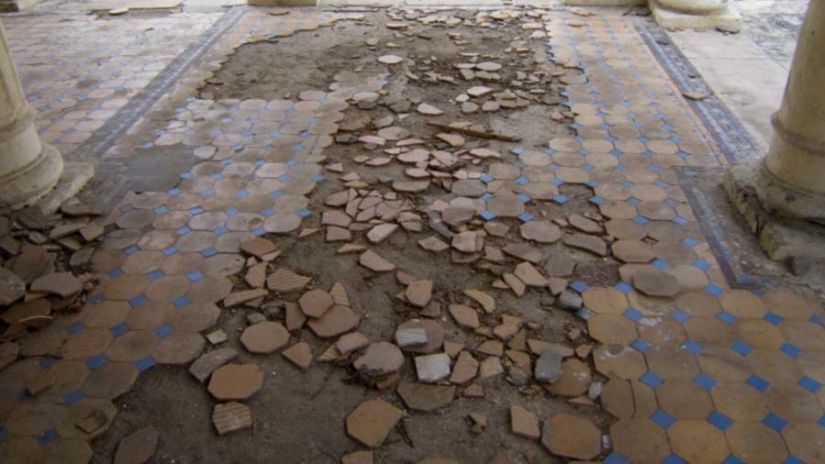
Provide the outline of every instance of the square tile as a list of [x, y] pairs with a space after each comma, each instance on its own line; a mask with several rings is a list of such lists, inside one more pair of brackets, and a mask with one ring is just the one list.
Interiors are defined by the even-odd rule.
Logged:
[[650, 420], [662, 428], [666, 430], [671, 427], [676, 420], [675, 418], [663, 410], [659, 409], [650, 416]]
[[718, 411], [714, 411], [706, 418], [709, 423], [723, 432], [733, 425], [733, 420], [727, 416]]
[[774, 430], [779, 433], [781, 433], [787, 425], [787, 421], [781, 417], [774, 413], [768, 413], [762, 421], [763, 424]]

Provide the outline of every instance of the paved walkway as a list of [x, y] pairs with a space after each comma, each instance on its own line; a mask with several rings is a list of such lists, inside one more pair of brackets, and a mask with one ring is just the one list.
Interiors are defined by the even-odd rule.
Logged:
[[[595, 349], [580, 356], [603, 388], [594, 408], [586, 405], [587, 389], [568, 396], [538, 389], [540, 401], [559, 404], [577, 398], [568, 410], [592, 419], [607, 437], [592, 457], [558, 449], [545, 427], [545, 449], [534, 462], [557, 458], [600, 459], [606, 463], [816, 463], [825, 461], [825, 351], [823, 313], [815, 297], [770, 279], [744, 289], [726, 269], [728, 257], [706, 235], [683, 185], [686, 173], [735, 163], [694, 101], [685, 98], [644, 38], [644, 22], [610, 12], [587, 17], [561, 9], [529, 11], [516, 19], [525, 37], [546, 30], [548, 46], [567, 104], [572, 110], [574, 135], [494, 145], [501, 158], [477, 162], [457, 171], [451, 189], [396, 185], [396, 194], [409, 194], [417, 209], [396, 205], [407, 224], [387, 214], [417, 241], [433, 234], [426, 223], [440, 219], [448, 223], [446, 204], [471, 210], [462, 233], [496, 229], [489, 224], [505, 224], [511, 228], [478, 259], [507, 268], [502, 280], [487, 274], [485, 292], [507, 302], [530, 280], [512, 267], [534, 262], [545, 281], [566, 286], [566, 297], [581, 295], [588, 340], [546, 340]], [[382, 82], [355, 82], [332, 91], [316, 89], [285, 100], [203, 100], [194, 91], [231, 51], [245, 41], [298, 34], [311, 38], [317, 28], [360, 18], [360, 13], [295, 11], [285, 17], [246, 7], [229, 22], [230, 13], [186, 13], [125, 19], [51, 15], [2, 17], [30, 99], [39, 111], [38, 127], [44, 139], [68, 154], [89, 140], [106, 140], [98, 130], [135, 117], [118, 110], [140, 100], [151, 106], [95, 160], [103, 167], [121, 164], [140, 151], [184, 146], [192, 158], [177, 186], [125, 195], [104, 221], [111, 228], [93, 262], [101, 281], [80, 313], [64, 316], [20, 341], [22, 358], [0, 372], [0, 452], [8, 462], [89, 462], [93, 453], [87, 441], [104, 433], [118, 412], [112, 401], [130, 390], [142, 372], [158, 364], [187, 365], [209, 349], [203, 335], [223, 325], [229, 297], [250, 286], [240, 280], [249, 262], [239, 246], [256, 236], [281, 241], [322, 227], [329, 238], [331, 223], [321, 222], [325, 212], [338, 211], [316, 193], [322, 183], [364, 190], [374, 188], [330, 169], [327, 155], [340, 128], [357, 109], [356, 94], [381, 90]], [[606, 248], [604, 263], [620, 269], [617, 282], [587, 274], [551, 271], [560, 250], [575, 258], [575, 236], [596, 239]], [[502, 308], [484, 318], [490, 332], [466, 330], [447, 317], [439, 318], [452, 338], [512, 342], [491, 331], [507, 324]], [[574, 203], [561, 189], [572, 186], [585, 186], [595, 231], [566, 222]], [[381, 222], [352, 218], [368, 226], [351, 228], [356, 242], [390, 258], [405, 253], [388, 242], [377, 244], [362, 233]], [[564, 238], [552, 246], [526, 240], [531, 223], [562, 230]], [[319, 317], [292, 334], [317, 348], [325, 337]], [[25, 395], [26, 386], [45, 371], [55, 373], [54, 387], [34, 398]], [[93, 410], [105, 412], [107, 426], [87, 434], [75, 425]], [[188, 52], [197, 59], [178, 68], [180, 76], [164, 85], [162, 73]], [[510, 345], [510, 358], [516, 364], [526, 356], [528, 378], [538, 353]], [[408, 399], [384, 392], [376, 394], [417, 414]], [[121, 177], [99, 180], [96, 192], [114, 192]], [[481, 346], [468, 351], [484, 361], [500, 357]], [[374, 308], [354, 306], [356, 327]], [[514, 245], [528, 245], [507, 259], [494, 256]], [[212, 31], [215, 41], [198, 50], [196, 41]], [[493, 375], [472, 385], [507, 384]], [[355, 270], [358, 255], [336, 257]], [[512, 309], [514, 315], [532, 320], [528, 310]], [[487, 433], [510, 434], [505, 423]], [[543, 284], [526, 292], [550, 294]], [[319, 274], [316, 282], [330, 282], [335, 276]], [[368, 177], [369, 163], [353, 170]], [[438, 450], [443, 458], [453, 457], [450, 447]], [[381, 193], [388, 203], [396, 197], [387, 189]], [[510, 462], [524, 462], [525, 457], [509, 455]]]

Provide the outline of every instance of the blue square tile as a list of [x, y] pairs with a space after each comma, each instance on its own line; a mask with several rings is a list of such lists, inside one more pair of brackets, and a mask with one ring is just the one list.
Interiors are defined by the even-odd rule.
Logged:
[[494, 198], [494, 197], [495, 196], [488, 192], [486, 192], [480, 197], [479, 197], [484, 203], [488, 202]]
[[686, 313], [680, 310], [675, 310], [670, 313], [672, 314], [671, 315], [672, 319], [678, 322], [683, 324], [687, 322], [690, 318], [690, 316]]
[[530, 182], [529, 181], [526, 177], [522, 176], [520, 176], [514, 180], [519, 185], [525, 185]]
[[479, 180], [480, 180], [485, 183], [489, 183], [495, 180], [495, 178], [494, 177], [486, 173], [479, 176]]
[[633, 206], [638, 206], [641, 202], [641, 200], [635, 197], [631, 197], [626, 200], [626, 202], [629, 204]]
[[651, 421], [658, 425], [662, 428], [666, 430], [671, 427], [676, 420], [675, 418], [663, 410], [659, 409], [653, 413], [650, 417]]
[[789, 455], [783, 462], [782, 464], [807, 464], [803, 460], [793, 455]]
[[823, 427], [825, 427], [825, 414], [823, 414], [823, 415], [817, 422], [817, 424]]
[[108, 358], [105, 354], [101, 354], [92, 357], [87, 360], [87, 365], [91, 370], [95, 370], [98, 368], [103, 366], [109, 362]]
[[85, 325], [80, 321], [73, 323], [65, 327], [66, 332], [70, 335], [77, 333], [85, 329]]
[[302, 209], [297, 212], [298, 217], [305, 218], [313, 214], [312, 213], [309, 209]]
[[194, 216], [199, 215], [203, 213], [204, 211], [205, 210], [201, 207], [194, 207], [187, 210]]
[[684, 459], [675, 454], [671, 454], [670, 456], [666, 458], [663, 462], [663, 464], [689, 464]]
[[638, 351], [644, 353], [648, 351], [652, 348], [652, 345], [648, 342], [642, 339], [636, 339], [631, 343], [631, 347], [632, 347]]
[[128, 300], [128, 302], [132, 308], [137, 308], [146, 304], [148, 300], [146, 296], [142, 294], [134, 297]]
[[801, 354], [802, 350], [801, 348], [793, 344], [786, 342], [780, 347], [780, 351], [788, 356], [793, 358], [797, 358]]
[[518, 146], [520, 147], [515, 147], [510, 150], [513, 154], [520, 155], [526, 152], [526, 150], [524, 147]]
[[196, 282], [204, 279], [205, 275], [200, 271], [194, 271], [187, 274], [187, 279], [191, 282]]
[[234, 207], [229, 207], [225, 212], [228, 217], [233, 217], [238, 214], [239, 214], [240, 211], [236, 208]]
[[167, 257], [171, 256], [177, 253], [178, 251], [173, 245], [162, 250], [163, 255]]
[[163, 270], [157, 269], [152, 271], [147, 274], [147, 277], [149, 281], [155, 281], [165, 276], [165, 274]]
[[562, 179], [558, 178], [554, 178], [554, 179], [550, 181], [551, 184], [557, 186], [557, 187], [565, 184], [566, 182]]
[[736, 340], [731, 345], [731, 349], [735, 352], [745, 357], [749, 355], [752, 351], [751, 346], [744, 342]]
[[124, 334], [129, 331], [129, 327], [126, 323], [123, 323], [116, 325], [111, 328], [110, 331], [115, 338], [116, 338]]
[[134, 245], [125, 249], [126, 256], [127, 255], [131, 255], [140, 251], [140, 248], [138, 246]]
[[672, 222], [680, 226], [683, 226], [689, 223], [689, 220], [681, 216], [676, 215], [672, 220]]
[[707, 417], [707, 421], [712, 425], [722, 431], [727, 430], [734, 422], [727, 416], [718, 411], [714, 411]]
[[767, 380], [755, 374], [753, 374], [746, 380], [746, 384], [760, 392], [765, 392], [770, 386], [770, 382]]
[[259, 213], [264, 217], [271, 217], [275, 214], [275, 210], [271, 208], [268, 208], [263, 210]]
[[726, 311], [722, 311], [715, 317], [719, 320], [729, 325], [732, 325], [736, 323], [737, 319], [737, 317], [730, 313]]
[[664, 383], [663, 379], [656, 374], [652, 372], [647, 372], [642, 375], [639, 379], [642, 383], [652, 388], [656, 388]]
[[742, 460], [733, 455], [729, 455], [722, 463], [723, 464], [747, 464]]
[[637, 322], [643, 318], [643, 314], [639, 311], [636, 309], [631, 307], [631, 308], [626, 309], [623, 313], [624, 317], [634, 322]]
[[818, 393], [822, 389], [822, 384], [814, 379], [807, 376], [804, 376], [799, 379], [798, 385], [810, 392], [814, 394]]
[[631, 462], [622, 456], [614, 452], [607, 456], [604, 461], [604, 464], [631, 464]]
[[207, 258], [215, 255], [219, 253], [217, 249], [213, 247], [210, 247], [200, 252], [202, 253], [199, 253], [203, 256]]
[[496, 218], [496, 216], [494, 212], [488, 211], [484, 210], [486, 211], [481, 212], [480, 216], [486, 221], [490, 221]]
[[37, 442], [39, 446], [43, 447], [51, 444], [55, 442], [59, 439], [59, 435], [56, 429], [52, 428], [39, 433], [37, 436]]
[[172, 301], [173, 306], [177, 309], [180, 309], [190, 304], [191, 300], [187, 297], [186, 296], [182, 296], [177, 298]]
[[531, 199], [530, 197], [522, 193], [518, 195], [517, 194], [517, 198], [521, 203], [525, 204], [532, 200]]
[[721, 296], [723, 294], [724, 290], [720, 287], [714, 284], [710, 284], [705, 287], [705, 291], [712, 296], [717, 297]]
[[185, 235], [192, 231], [191, 230], [188, 226], [184, 226], [177, 229], [176, 232], [179, 235]]
[[532, 214], [528, 212], [524, 212], [518, 216], [518, 219], [525, 223], [529, 222], [534, 220], [535, 218]]
[[763, 424], [774, 430], [779, 433], [781, 433], [787, 425], [787, 421], [781, 417], [773, 413], [768, 413], [762, 421]]
[[653, 265], [652, 266], [660, 270], [664, 270], [668, 268], [669, 267], [669, 263], [665, 260], [661, 259], [655, 259], [651, 264]]
[[586, 292], [585, 291], [589, 288], [588, 284], [582, 281], [575, 281], [568, 286], [577, 292], [580, 293]]
[[84, 394], [79, 390], [75, 390], [63, 396], [62, 400], [63, 404], [68, 405], [66, 406], [71, 406], [81, 401], [85, 398]]
[[163, 325], [153, 330], [154, 335], [158, 338], [162, 339], [171, 335], [175, 332], [171, 326], [167, 325]]
[[636, 215], [633, 219], [636, 223], [640, 225], [644, 225], [649, 224], [650, 220], [644, 216], [640, 215]]
[[146, 357], [141, 359], [135, 362], [134, 364], [138, 370], [141, 373], [152, 367], [156, 364], [156, 360], [151, 356]]
[[707, 374], [703, 373], [698, 373], [693, 379], [694, 383], [703, 389], [709, 391], [713, 389], [716, 384], [716, 380], [711, 376]]
[[698, 269], [704, 272], [708, 271], [712, 266], [708, 263], [703, 260], [699, 259], [697, 259], [693, 261], [692, 265]]
[[169, 190], [168, 189], [167, 194], [170, 196], [175, 197], [179, 195], [180, 195], [181, 191], [177, 188], [174, 188]]
[[273, 191], [270, 195], [273, 199], [277, 199], [283, 196], [285, 194], [281, 191]]
[[236, 192], [235, 197], [239, 199], [243, 199], [249, 196], [249, 195], [248, 191], [244, 190], [239, 190], [241, 191]]
[[689, 353], [695, 355], [699, 355], [703, 351], [703, 347], [700, 343], [690, 340], [683, 343], [682, 348]]
[[682, 244], [690, 248], [692, 248], [696, 246], [700, 243], [698, 240], [691, 238], [685, 238], [682, 242]]
[[623, 281], [622, 281], [617, 284], [615, 288], [620, 292], [626, 295], [632, 292], [633, 291], [633, 287], [629, 284]]
[[591, 197], [589, 201], [594, 204], [596, 205], [600, 205], [604, 203], [604, 201], [605, 201], [603, 197], [597, 195], [592, 197]]
[[557, 203], [562, 205], [568, 202], [569, 198], [562, 194], [560, 194], [553, 197], [553, 201]]
[[224, 226], [217, 226], [213, 231], [214, 234], [219, 237], [224, 235], [228, 233], [230, 231]]
[[155, 208], [154, 211], [157, 215], [161, 215], [166, 213], [170, 210], [165, 206], [162, 206]]
[[764, 320], [775, 326], [779, 326], [782, 323], [783, 319], [781, 316], [772, 312], [768, 312], [764, 317]]
[[121, 268], [117, 268], [107, 272], [107, 276], [110, 278], [114, 279], [123, 275], [124, 273], [122, 269]]

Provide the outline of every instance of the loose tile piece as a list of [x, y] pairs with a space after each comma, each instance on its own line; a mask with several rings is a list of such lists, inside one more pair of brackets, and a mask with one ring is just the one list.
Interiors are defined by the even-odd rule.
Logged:
[[213, 409], [212, 420], [214, 427], [220, 436], [230, 433], [247, 429], [252, 426], [252, 415], [249, 407], [239, 402], [233, 401], [221, 404], [216, 404]]
[[346, 431], [349, 436], [368, 447], [375, 448], [382, 444], [403, 415], [402, 411], [390, 404], [382, 400], [369, 400], [362, 403], [351, 413], [346, 417]]

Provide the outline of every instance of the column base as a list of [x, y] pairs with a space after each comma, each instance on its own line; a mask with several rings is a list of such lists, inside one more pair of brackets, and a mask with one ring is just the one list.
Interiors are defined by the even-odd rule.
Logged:
[[0, 178], [0, 214], [25, 208], [37, 204], [48, 214], [57, 210], [62, 202], [76, 195], [88, 182], [94, 174], [94, 170], [90, 163], [64, 163], [61, 155], [54, 146], [42, 144], [42, 152], [36, 161], [23, 169]]
[[252, 6], [271, 7], [312, 7], [317, 6], [317, 0], [247, 0], [247, 4]]
[[644, 6], [647, 2], [647, 0], [564, 0], [564, 4], [572, 6]]
[[656, 0], [650, 0], [650, 8], [657, 23], [662, 27], [668, 29], [718, 29], [727, 32], [739, 32], [742, 27], [742, 19], [740, 15], [730, 3], [723, 9], [705, 14], [692, 14], [670, 10], [664, 7]]
[[51, 214], [57, 211], [62, 204], [78, 195], [83, 188], [89, 183], [94, 176], [95, 171], [92, 163], [82, 162], [65, 162], [63, 172], [56, 186], [36, 203], [45, 214]]
[[760, 245], [771, 259], [789, 261], [792, 265], [798, 262], [821, 261], [825, 260], [825, 225], [819, 225], [806, 220], [789, 217], [762, 203], [757, 192], [765, 182], [762, 163], [760, 162], [734, 166], [726, 173], [723, 186], [730, 200], [742, 216], [751, 232], [755, 234]]

